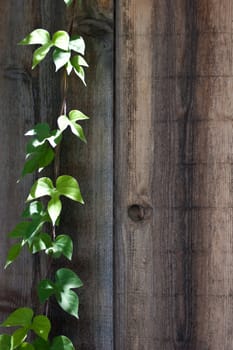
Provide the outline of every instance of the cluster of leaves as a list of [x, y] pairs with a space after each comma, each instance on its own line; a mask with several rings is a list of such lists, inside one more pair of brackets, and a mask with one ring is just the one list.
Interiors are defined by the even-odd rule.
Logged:
[[[17, 328], [11, 336], [7, 334], [0, 335], [0, 349], [3, 350], [74, 350], [74, 347], [72, 343], [67, 337], [63, 336], [57, 336], [50, 342], [48, 338], [51, 328], [51, 324], [49, 319], [45, 315], [40, 315], [34, 316], [34, 311], [30, 308], [20, 308], [15, 311], [11, 313], [8, 317], [1, 325], [3, 327], [12, 327]], [[34, 332], [35, 339], [32, 344], [26, 342], [29, 332]]]
[[[23, 45], [33, 45], [35, 44], [42, 45], [33, 52], [32, 70], [46, 57], [50, 50], [50, 49], [54, 48], [53, 53], [53, 61], [55, 65], [57, 71], [63, 67], [65, 67], [68, 76], [73, 70], [86, 86], [85, 78], [85, 74], [84, 67], [88, 67], [87, 61], [83, 57], [85, 53], [85, 43], [82, 37], [77, 35], [71, 36], [65, 31], [61, 30], [54, 33], [51, 38], [49, 31], [42, 29], [35, 29], [18, 44]], [[73, 51], [75, 54], [73, 55]]]
[[46, 123], [39, 123], [32, 129], [28, 131], [25, 135], [33, 138], [27, 143], [26, 150], [26, 161], [21, 174], [22, 177], [35, 171], [41, 171], [53, 161], [55, 156], [55, 148], [59, 145], [62, 140], [62, 136], [64, 131], [69, 127], [72, 133], [80, 139], [85, 142], [86, 142], [85, 134], [81, 125], [77, 122], [79, 121], [89, 119], [85, 114], [78, 110], [72, 110], [66, 115], [60, 115], [57, 121], [59, 128], [51, 131], [49, 125]]
[[[71, 261], [73, 252], [73, 243], [71, 237], [65, 234], [56, 235], [56, 228], [59, 224], [62, 207], [61, 197], [63, 196], [80, 203], [84, 203], [77, 180], [69, 175], [60, 175], [54, 182], [48, 177], [42, 177], [37, 179], [32, 186], [26, 202], [26, 208], [22, 214], [22, 219], [9, 234], [9, 237], [17, 240], [8, 253], [5, 268], [9, 266], [19, 255], [25, 245], [32, 254], [43, 252], [51, 257], [56, 259], [63, 256]], [[18, 328], [10, 335], [6, 334], [0, 335], [0, 350], [75, 350], [72, 342], [64, 335], [49, 339], [51, 324], [47, 316], [43, 315], [34, 316], [33, 309], [24, 307], [14, 310], [0, 326]], [[68, 129], [77, 137], [85, 143], [86, 139], [82, 126], [77, 122], [89, 118], [80, 111], [75, 109], [66, 114], [65, 110], [57, 119], [57, 129], [51, 130], [47, 123], [39, 123], [24, 135], [31, 137], [26, 147], [26, 160], [21, 174], [21, 178], [36, 171], [39, 172], [52, 163], [56, 156], [56, 149], [61, 143], [64, 131]], [[85, 43], [82, 37], [77, 35], [70, 36], [65, 30], [59, 30], [52, 35], [44, 29], [35, 29], [20, 42], [21, 45], [42, 45], [33, 52], [32, 70], [45, 58], [51, 49], [53, 49], [52, 57], [57, 71], [63, 68], [67, 76], [73, 71], [86, 86], [84, 68], [89, 66], [84, 58], [85, 48]], [[43, 303], [51, 297], [55, 298], [60, 307], [67, 313], [78, 319], [79, 300], [78, 295], [72, 290], [82, 287], [82, 282], [75, 272], [67, 268], [60, 268], [56, 272], [53, 280], [45, 279], [40, 282], [37, 288], [39, 300]], [[27, 339], [32, 331], [34, 341], [30, 344]], [[72, 0], [63, 0], [68, 7], [75, 2]], [[51, 234], [45, 232], [49, 224], [51, 228]]]
[[8, 234], [10, 238], [19, 239], [20, 241], [12, 246], [8, 254], [6, 263], [5, 268], [6, 268], [17, 258], [21, 251], [24, 246], [27, 246], [30, 252], [33, 254], [43, 251], [54, 258], [59, 258], [63, 255], [70, 260], [72, 259], [73, 249], [73, 244], [72, 240], [69, 235], [62, 234], [57, 236], [53, 241], [50, 234], [44, 232], [43, 227], [45, 223], [51, 223], [51, 219], [48, 212], [44, 207], [41, 202], [37, 201], [33, 201], [27, 206], [22, 215], [23, 221], [16, 225], [14, 229]]

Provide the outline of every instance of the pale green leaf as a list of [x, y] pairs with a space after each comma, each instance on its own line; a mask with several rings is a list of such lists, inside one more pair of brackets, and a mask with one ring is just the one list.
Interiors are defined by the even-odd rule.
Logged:
[[76, 65], [75, 67], [72, 62], [72, 66], [73, 64], [75, 74], [78, 76], [85, 86], [87, 85], [85, 81], [85, 73], [83, 67]]
[[69, 118], [71, 121], [84, 120], [89, 119], [89, 117], [85, 115], [85, 114], [78, 110], [71, 110], [69, 113]]
[[68, 75], [70, 75], [70, 74], [72, 71], [73, 67], [71, 63], [70, 62], [69, 60], [66, 65], [66, 70]]
[[73, 66], [78, 66], [89, 67], [88, 63], [86, 61], [83, 57], [79, 55], [76, 55], [72, 57], [72, 62]]
[[67, 64], [70, 58], [71, 54], [70, 50], [69, 52], [63, 51], [59, 49], [55, 49], [53, 53], [53, 59], [56, 69], [57, 72], [59, 69]]
[[62, 175], [64, 176], [59, 176], [56, 181], [56, 187], [58, 191], [61, 195], [63, 195], [72, 200], [79, 202], [83, 204], [84, 203], [80, 190], [79, 185], [76, 179], [71, 176], [67, 175]]
[[77, 35], [75, 35], [71, 37], [69, 44], [69, 49], [74, 51], [83, 55], [85, 54], [85, 43], [82, 37]]
[[33, 55], [32, 68], [33, 69], [45, 58], [49, 51], [52, 46], [52, 44], [51, 43], [47, 43], [42, 46], [34, 51]]
[[66, 291], [59, 293], [61, 294], [56, 294], [56, 298], [58, 303], [63, 310], [69, 314], [77, 318], [78, 320], [79, 299], [76, 293], [71, 290], [66, 290]]
[[67, 6], [70, 6], [73, 2], [73, 0], [64, 0], [64, 1]]
[[43, 29], [37, 29], [33, 31], [27, 36], [18, 44], [23, 45], [39, 44], [43, 45], [46, 44], [50, 42], [50, 36], [49, 32]]
[[16, 259], [19, 255], [22, 249], [22, 244], [20, 243], [16, 243], [18, 244], [13, 245], [10, 249], [8, 253], [6, 263], [4, 268], [6, 269], [12, 262], [16, 260]]
[[28, 329], [26, 328], [20, 328], [16, 330], [12, 335], [12, 341], [13, 349], [17, 348], [21, 344], [23, 343], [27, 336]]
[[62, 204], [60, 200], [58, 195], [53, 195], [49, 202], [48, 203], [48, 212], [50, 217], [53, 224], [54, 226], [56, 222], [56, 221], [60, 214], [62, 209]]
[[49, 319], [45, 316], [41, 315], [34, 317], [31, 327], [32, 330], [40, 337], [46, 341], [47, 339], [48, 341], [48, 336], [50, 332], [51, 328], [51, 324]]
[[0, 335], [0, 349], [3, 350], [12, 350], [11, 341], [11, 336], [9, 335], [3, 334], [5, 335]]
[[64, 291], [68, 290], [72, 288], [79, 288], [83, 286], [83, 284], [79, 277], [78, 277], [76, 273], [71, 270], [67, 268], [61, 268], [56, 272], [55, 277], [56, 285], [61, 286], [61, 287]]
[[54, 338], [50, 350], [75, 350], [75, 349], [70, 339], [65, 336], [58, 336]]
[[29, 308], [19, 308], [10, 314], [6, 320], [1, 324], [1, 326], [8, 327], [15, 326], [30, 327], [33, 315], [33, 310]]
[[70, 126], [72, 132], [75, 136], [79, 137], [82, 141], [86, 143], [87, 142], [86, 139], [83, 129], [84, 128], [80, 127], [82, 126], [76, 123], [71, 123]]
[[57, 121], [59, 129], [63, 132], [67, 127], [68, 126], [70, 125], [68, 117], [66, 115], [63, 115], [59, 116], [59, 117]]
[[42, 177], [36, 181], [32, 187], [29, 195], [27, 199], [27, 201], [31, 201], [31, 200], [39, 198], [47, 195], [51, 196], [52, 192], [54, 191], [54, 187], [51, 179], [47, 177]]
[[54, 33], [52, 40], [53, 43], [56, 47], [65, 51], [68, 51], [69, 49], [69, 40], [70, 42], [69, 34], [67, 32], [63, 31], [58, 31]]

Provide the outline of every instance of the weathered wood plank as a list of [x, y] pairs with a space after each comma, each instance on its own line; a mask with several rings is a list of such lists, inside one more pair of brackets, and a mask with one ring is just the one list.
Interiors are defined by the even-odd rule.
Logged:
[[117, 6], [117, 48], [116, 115], [118, 119], [116, 124], [115, 193], [115, 229], [116, 307], [115, 348], [123, 350], [152, 349], [189, 349], [212, 350], [232, 348], [233, 340], [231, 329], [233, 320], [232, 311], [232, 187], [231, 183], [232, 161], [232, 106], [231, 97], [232, 75], [231, 24], [232, 18], [231, 1], [206, 0], [192, 1], [127, 1], [121, 0]]
[[34, 93], [38, 90], [34, 83], [38, 80], [37, 75], [32, 74], [30, 69], [31, 63], [31, 59], [30, 54], [21, 48], [17, 48], [17, 44], [25, 35], [37, 22], [38, 13], [37, 8], [32, 1], [16, 1], [7, 3], [0, 2], [0, 40], [1, 44], [0, 63], [1, 68], [0, 77], [0, 88], [1, 124], [0, 137], [1, 143], [0, 160], [1, 164], [0, 171], [0, 175], [2, 180], [0, 186], [1, 197], [0, 212], [1, 228], [2, 232], [1, 236], [0, 273], [1, 284], [0, 293], [0, 317], [2, 321], [15, 308], [22, 306], [31, 306], [32, 303], [33, 277], [35, 273], [30, 255], [26, 253], [21, 255], [16, 265], [8, 268], [9, 269], [3, 272], [3, 267], [6, 259], [6, 255], [9, 248], [12, 244], [6, 235], [14, 226], [19, 220], [19, 216], [23, 209], [26, 196], [32, 181], [30, 177], [24, 180], [18, 185], [16, 183], [22, 169], [24, 161], [25, 149], [25, 139], [24, 134], [38, 118], [38, 110], [36, 106]]
[[[90, 120], [83, 123], [88, 142], [86, 146], [67, 133], [62, 149], [61, 162], [61, 173], [70, 173], [78, 179], [85, 201], [85, 206], [75, 205], [67, 203], [64, 216], [64, 232], [72, 233], [75, 246], [75, 253], [73, 266], [84, 282], [80, 299], [80, 319], [78, 323], [73, 320], [65, 325], [66, 332], [73, 335], [77, 348], [81, 350], [98, 349], [106, 349], [111, 350], [113, 346], [113, 241], [113, 144], [112, 136], [113, 118], [113, 1], [84, 1], [81, 11], [77, 10], [74, 30], [84, 36], [87, 43], [87, 57], [90, 67], [87, 71], [87, 89], [74, 77], [70, 85], [68, 109], [77, 108], [90, 116]], [[76, 329], [76, 334], [73, 334], [73, 329]]]
[[[113, 339], [112, 295], [112, 236], [113, 228], [112, 217], [113, 165], [112, 148], [113, 76], [112, 58], [113, 38], [112, 30], [113, 10], [111, 1], [88, 1], [80, 12], [76, 6], [74, 29], [87, 37], [88, 60], [91, 67], [87, 75], [88, 89], [80, 85], [74, 77], [70, 85], [68, 108], [79, 108], [92, 117], [90, 122], [84, 123], [89, 145], [83, 146], [74, 138], [67, 134], [62, 145], [60, 174], [65, 173], [78, 177], [86, 203], [86, 208], [64, 201], [64, 223], [60, 230], [73, 236], [75, 247], [75, 256], [71, 266], [81, 277], [85, 284], [80, 299], [80, 322], [68, 317], [56, 307], [55, 303], [50, 303], [50, 315], [53, 320], [53, 334], [61, 333], [68, 334], [78, 349], [112, 349]], [[67, 21], [65, 14], [66, 10], [63, 0], [38, 2], [17, 0], [6, 4], [1, 2], [0, 40], [2, 49], [0, 54], [1, 70], [0, 84], [1, 90], [0, 98], [2, 127], [0, 133], [2, 143], [0, 157], [2, 166], [0, 170], [2, 180], [0, 187], [2, 198], [0, 209], [0, 216], [4, 233], [8, 232], [17, 221], [24, 206], [24, 201], [32, 182], [32, 177], [27, 177], [17, 188], [15, 183], [23, 164], [25, 143], [24, 132], [37, 122], [46, 121], [54, 125], [60, 109], [61, 100], [60, 89], [60, 76], [54, 73], [54, 67], [49, 60], [44, 61], [39, 68], [31, 72], [31, 54], [29, 48], [16, 48], [15, 44], [34, 28], [43, 27], [52, 32], [61, 28], [66, 29], [72, 13], [68, 12]], [[33, 259], [25, 252], [16, 265], [11, 267], [11, 273], [1, 271], [0, 309], [1, 319], [16, 307], [36, 305], [37, 301], [35, 286], [39, 279], [44, 276], [46, 259], [37, 257]], [[1, 242], [1, 265], [3, 266], [7, 250], [11, 243], [4, 235]], [[53, 175], [53, 168], [45, 173]], [[63, 266], [70, 266], [66, 261], [62, 261]]]
[[153, 285], [155, 277], [153, 263], [153, 217], [151, 211], [153, 196], [152, 190], [153, 184], [153, 159], [154, 147], [153, 143], [152, 84], [151, 78], [153, 71], [152, 30], [153, 12], [153, 1], [148, 0], [144, 1], [120, 1], [117, 5], [117, 40], [116, 53], [117, 57], [116, 86], [116, 130], [115, 181], [116, 185], [115, 192], [116, 233], [115, 252], [116, 307], [115, 322], [115, 348], [124, 350], [139, 349], [152, 349], [155, 325], [153, 312], [154, 298]]

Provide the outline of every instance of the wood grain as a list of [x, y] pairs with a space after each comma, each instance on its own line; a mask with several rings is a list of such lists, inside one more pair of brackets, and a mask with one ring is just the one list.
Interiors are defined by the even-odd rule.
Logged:
[[115, 348], [123, 350], [151, 349], [168, 350], [174, 349], [227, 350], [233, 348], [232, 327], [232, 198], [232, 105], [231, 101], [232, 65], [231, 31], [232, 9], [231, 1], [206, 0], [190, 1], [148, 1], [121, 1], [117, 4], [116, 91], [116, 112], [117, 118], [115, 140], [116, 149], [115, 160], [115, 231], [115, 311]]
[[[84, 36], [87, 44], [87, 61], [91, 64], [87, 72], [87, 89], [74, 77], [71, 80], [68, 105], [68, 109], [78, 108], [90, 116], [90, 120], [83, 123], [84, 128], [88, 142], [86, 146], [67, 133], [62, 149], [61, 160], [61, 173], [68, 173], [77, 178], [80, 184], [85, 202], [85, 206], [67, 204], [63, 218], [63, 226], [64, 232], [72, 233], [75, 246], [75, 253], [73, 266], [84, 282], [80, 298], [80, 319], [78, 323], [74, 320], [66, 323], [65, 329], [67, 333], [74, 337], [77, 348], [81, 350], [113, 349], [113, 140], [112, 135], [113, 119], [113, 1], [84, 1], [81, 12], [77, 10], [74, 31]], [[60, 324], [60, 328], [65, 325]], [[75, 328], [76, 335], [73, 334]]]
[[[75, 9], [74, 30], [85, 36], [90, 67], [87, 74], [88, 89], [83, 87], [73, 76], [69, 88], [68, 109], [78, 108], [90, 116], [90, 120], [83, 123], [88, 141], [87, 145], [82, 144], [66, 132], [61, 153], [60, 174], [70, 173], [79, 180], [86, 206], [75, 205], [64, 200], [63, 223], [59, 232], [72, 234], [76, 251], [72, 264], [62, 261], [63, 266], [72, 267], [85, 283], [80, 295], [80, 321], [69, 319], [52, 301], [50, 311], [54, 326], [53, 334], [63, 332], [71, 338], [79, 350], [231, 350], [233, 346], [232, 268], [233, 264], [232, 214], [232, 115], [233, 111], [232, 94], [233, 83], [232, 70], [232, 0], [118, 0], [88, 0], [83, 3], [81, 10]], [[71, 9], [65, 18], [63, 0], [47, 1], [15, 0], [6, 2], [0, 1], [0, 104], [1, 108], [0, 191], [0, 217], [2, 231], [0, 265], [4, 265], [7, 251], [11, 243], [5, 235], [17, 222], [33, 179], [29, 176], [16, 186], [16, 181], [22, 168], [26, 141], [22, 134], [36, 122], [47, 121], [54, 124], [60, 108], [60, 75], [55, 75], [51, 61], [47, 60], [32, 73], [30, 49], [11, 46], [36, 27], [44, 27], [52, 32], [66, 26], [72, 15]], [[46, 259], [39, 257], [32, 258], [24, 251], [16, 264], [5, 271], [0, 270], [0, 316], [1, 320], [16, 307], [33, 305], [39, 310], [35, 286], [46, 270]], [[114, 59], [116, 64], [114, 94]], [[52, 169], [45, 173], [54, 175]], [[114, 30], [116, 45], [114, 49]]]
[[[112, 151], [113, 79], [112, 53], [113, 43], [113, 5], [111, 1], [85, 1], [85, 7], [79, 10], [76, 6], [74, 28], [87, 39], [88, 60], [91, 66], [87, 74], [88, 89], [77, 82], [77, 78], [73, 77], [70, 86], [68, 109], [78, 108], [90, 116], [91, 120], [84, 125], [89, 145], [82, 146], [74, 137], [66, 133], [62, 147], [60, 174], [70, 174], [78, 178], [86, 204], [86, 208], [64, 201], [63, 222], [60, 232], [73, 235], [75, 254], [72, 267], [82, 279], [85, 285], [80, 295], [80, 321], [74, 320], [59, 309], [53, 299], [50, 304], [50, 316], [53, 322], [53, 335], [62, 333], [70, 337], [78, 349], [112, 349], [113, 339], [112, 294], [112, 241], [113, 223], [112, 208], [113, 162]], [[22, 167], [26, 140], [23, 135], [35, 122], [46, 121], [55, 126], [61, 103], [60, 74], [55, 74], [51, 60], [46, 60], [35, 71], [31, 72], [31, 48], [17, 48], [16, 43], [34, 28], [42, 27], [52, 32], [62, 28], [67, 29], [67, 25], [73, 14], [71, 10], [67, 12], [63, 0], [34, 2], [17, 0], [6, 3], [0, 0], [0, 37], [1, 47], [0, 60], [1, 64], [0, 83], [1, 92], [0, 97], [1, 111], [1, 125], [0, 136], [2, 144], [0, 155], [1, 162], [0, 173], [3, 180], [0, 185], [1, 195], [0, 214], [3, 237], [1, 241], [1, 250], [0, 259], [3, 266], [8, 248], [12, 242], [6, 238], [6, 234], [16, 223], [24, 206], [24, 202], [33, 179], [30, 175], [16, 187], [16, 181]], [[14, 308], [22, 306], [32, 306], [39, 311], [36, 289], [37, 282], [45, 276], [46, 259], [39, 256], [32, 258], [26, 251], [14, 266], [5, 272], [1, 271], [0, 306], [0, 317], [2, 321]], [[54, 269], [63, 266], [71, 267], [65, 260], [54, 265]], [[42, 174], [53, 175], [53, 166]]]

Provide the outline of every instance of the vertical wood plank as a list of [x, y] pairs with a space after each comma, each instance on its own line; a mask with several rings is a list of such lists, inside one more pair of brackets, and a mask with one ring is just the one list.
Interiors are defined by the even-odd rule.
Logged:
[[63, 217], [64, 231], [73, 234], [75, 254], [72, 266], [80, 276], [84, 283], [80, 296], [80, 322], [70, 320], [65, 327], [67, 333], [72, 333], [71, 329], [76, 328], [76, 335], [73, 334], [77, 348], [81, 350], [107, 349], [111, 350], [113, 346], [113, 283], [112, 279], [113, 271], [113, 144], [112, 136], [113, 116], [113, 0], [101, 0], [95, 1], [89, 0], [82, 3], [81, 11], [77, 9], [77, 16], [74, 31], [83, 35], [87, 44], [87, 60], [91, 66], [87, 70], [87, 88], [77, 81], [76, 76], [71, 79], [68, 104], [68, 109], [78, 108], [90, 116], [90, 120], [83, 123], [84, 128], [88, 142], [86, 146], [67, 133], [62, 147], [61, 164], [61, 173], [68, 173], [78, 178], [85, 202], [85, 206], [67, 204]]
[[232, 211], [231, 161], [232, 155], [232, 59], [231, 38], [232, 4], [231, 0], [169, 1], [148, 1], [120, 1], [117, 7], [117, 61], [116, 104], [118, 120], [116, 124], [115, 193], [116, 234], [115, 243], [115, 281], [116, 285], [115, 348], [124, 350], [149, 349], [198, 349], [203, 350], [232, 349], [232, 329]]
[[[53, 334], [64, 333], [72, 339], [75, 346], [81, 350], [100, 349], [112, 349], [113, 342], [112, 291], [112, 186], [113, 182], [112, 165], [112, 143], [113, 81], [112, 55], [113, 41], [112, 28], [113, 14], [112, 1], [88, 1], [81, 10], [76, 7], [74, 29], [87, 38], [87, 53], [91, 68], [87, 74], [88, 89], [80, 85], [74, 76], [70, 85], [68, 109], [78, 108], [92, 117], [84, 126], [89, 145], [83, 146], [67, 133], [62, 146], [60, 174], [72, 174], [79, 180], [87, 206], [72, 205], [64, 200], [63, 225], [60, 233], [68, 233], [73, 235], [75, 254], [72, 264], [68, 264], [65, 260], [61, 262], [63, 266], [72, 267], [82, 279], [85, 285], [80, 296], [80, 322], [64, 314], [52, 300], [50, 313], [53, 323]], [[0, 206], [0, 215], [3, 233], [7, 232], [15, 225], [24, 206], [25, 199], [32, 182], [32, 177], [28, 176], [17, 188], [15, 183], [23, 165], [26, 140], [23, 135], [35, 122], [46, 121], [54, 125], [60, 109], [61, 98], [60, 93], [60, 75], [55, 73], [51, 60], [44, 61], [35, 71], [31, 72], [31, 55], [30, 48], [16, 48], [15, 44], [34, 28], [43, 27], [52, 32], [62, 28], [66, 29], [72, 13], [68, 12], [66, 21], [66, 8], [63, 0], [34, 2], [17, 0], [6, 4], [1, 3], [0, 39], [2, 46], [0, 57], [1, 67], [0, 88], [1, 86], [0, 102], [2, 111], [0, 136], [2, 145], [0, 156], [2, 166], [0, 170], [2, 178], [1, 186], [2, 200]], [[44, 276], [47, 260], [38, 256], [32, 259], [26, 251], [19, 259], [17, 263], [6, 272], [1, 271], [0, 308], [1, 320], [14, 309], [21, 306], [38, 306], [35, 285]], [[2, 238], [0, 259], [3, 267], [7, 251], [11, 243], [5, 236]], [[52, 168], [43, 174], [53, 175]], [[61, 267], [60, 261], [57, 266]]]
[[0, 55], [0, 85], [1, 127], [0, 134], [1, 144], [0, 159], [1, 163], [0, 174], [2, 180], [0, 186], [1, 197], [0, 212], [2, 235], [1, 234], [0, 275], [1, 282], [0, 295], [0, 316], [2, 320], [12, 311], [16, 308], [22, 306], [31, 306], [34, 297], [32, 293], [34, 289], [33, 284], [33, 277], [35, 273], [32, 261], [30, 254], [24, 253], [19, 257], [16, 265], [10, 267], [5, 271], [2, 271], [6, 260], [6, 256], [9, 248], [13, 243], [6, 235], [20, 219], [20, 215], [23, 209], [26, 196], [32, 181], [30, 176], [17, 185], [16, 182], [20, 175], [24, 163], [25, 147], [25, 139], [24, 134], [39, 117], [35, 95], [38, 90], [38, 73], [31, 74], [31, 55], [22, 48], [17, 47], [17, 43], [38, 23], [41, 13], [39, 8], [33, 4], [33, 1], [13, 1], [15, 2], [0, 3], [0, 40], [2, 49]]
[[115, 348], [131, 350], [152, 349], [155, 323], [153, 311], [154, 300], [153, 285], [154, 281], [153, 250], [153, 228], [152, 200], [154, 153], [154, 146], [152, 102], [152, 82], [151, 78], [153, 71], [152, 39], [153, 1], [147, 0], [145, 1], [118, 1], [117, 7], [116, 58], [117, 56], [116, 79], [116, 127], [115, 142], [116, 146], [115, 171], [115, 195], [116, 230], [115, 253], [116, 310], [115, 319]]

